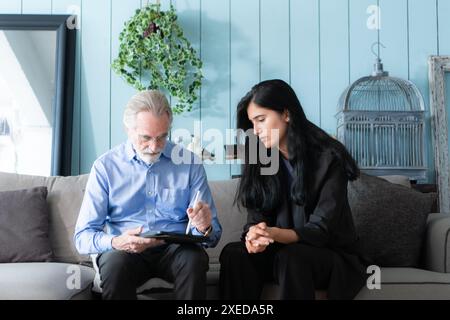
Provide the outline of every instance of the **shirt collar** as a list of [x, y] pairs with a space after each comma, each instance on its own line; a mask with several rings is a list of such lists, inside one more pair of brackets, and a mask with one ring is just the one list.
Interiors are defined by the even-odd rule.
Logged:
[[134, 149], [130, 140], [127, 140], [126, 144], [125, 145], [125, 151], [127, 159], [130, 161], [136, 157], [136, 153]]
[[[128, 139], [125, 146], [125, 150], [127, 159], [130, 161], [136, 158], [137, 159], [136, 151], [135, 150], [130, 140]], [[174, 145], [171, 141], [167, 140], [167, 141], [164, 148], [162, 152], [162, 155], [169, 159], [171, 159], [171, 153], [174, 146]]]

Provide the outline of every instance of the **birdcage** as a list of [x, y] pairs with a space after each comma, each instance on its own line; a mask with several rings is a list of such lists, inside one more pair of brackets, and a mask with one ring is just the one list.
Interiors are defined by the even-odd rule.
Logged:
[[377, 58], [373, 74], [359, 79], [348, 87], [341, 96], [338, 104], [337, 123], [337, 137], [347, 148], [356, 161], [363, 172], [375, 175], [386, 175], [397, 174], [409, 176], [410, 180], [425, 180], [426, 174], [424, 140], [424, 105], [422, 96], [416, 86], [409, 81], [389, 76], [388, 72], [384, 71], [381, 60]]

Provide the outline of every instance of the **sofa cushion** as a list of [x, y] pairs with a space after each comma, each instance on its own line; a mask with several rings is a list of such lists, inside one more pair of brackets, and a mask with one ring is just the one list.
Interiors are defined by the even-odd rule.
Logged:
[[48, 192], [47, 200], [50, 210], [49, 222], [50, 222], [49, 236], [55, 260], [61, 262], [73, 263], [84, 262], [90, 262], [90, 257], [78, 254], [73, 242], [73, 236], [76, 222], [83, 197], [88, 175], [64, 177], [57, 176], [53, 177], [45, 177], [4, 173], [0, 173], [0, 191], [29, 188], [37, 186], [47, 186]]
[[35, 188], [11, 191], [6, 191], [0, 192], [0, 242], [2, 245], [0, 252], [0, 263], [17, 262], [43, 262], [52, 260], [52, 252], [48, 233], [49, 229], [49, 209], [46, 201], [47, 191], [47, 187], [35, 187]]
[[354, 219], [356, 230], [359, 235], [364, 253], [371, 262], [383, 267], [413, 267], [418, 265], [421, 248], [423, 242], [427, 216], [430, 212], [435, 198], [435, 194], [425, 194], [398, 184], [393, 184], [377, 177], [361, 174], [359, 180], [349, 183], [348, 196]]
[[51, 177], [47, 178], [47, 185], [49, 192], [47, 199], [50, 209], [50, 237], [56, 261], [69, 263], [90, 262], [90, 257], [87, 255], [80, 255], [75, 248], [73, 237], [76, 223], [83, 198], [88, 175], [84, 175], [67, 177]]
[[364, 286], [354, 299], [359, 300], [391, 300], [428, 300], [426, 299], [439, 300], [443, 299], [447, 300], [450, 295], [450, 273], [444, 273], [434, 272], [426, 270], [413, 268], [381, 268], [381, 278], [380, 289], [373, 289], [371, 290]]
[[1, 286], [0, 295], [0, 300], [59, 300], [70, 299], [91, 286], [95, 273], [93, 269], [85, 266], [79, 265], [60, 263], [8, 263], [4, 264], [0, 264], [0, 282]]

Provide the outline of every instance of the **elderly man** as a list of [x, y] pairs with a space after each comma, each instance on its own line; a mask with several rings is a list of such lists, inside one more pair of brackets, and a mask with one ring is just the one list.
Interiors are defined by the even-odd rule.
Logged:
[[[157, 239], [140, 237], [140, 233], [148, 231], [165, 231], [185, 233], [190, 218], [193, 235], [208, 235], [208, 241], [202, 244], [206, 247], [214, 247], [220, 239], [222, 230], [218, 220], [215, 206], [207, 182], [205, 171], [201, 163], [190, 154], [190, 163], [175, 164], [172, 158], [172, 151], [176, 145], [167, 140], [172, 120], [172, 112], [167, 100], [163, 94], [155, 90], [141, 92], [132, 97], [125, 110], [123, 120], [128, 136], [128, 140], [99, 157], [94, 163], [90, 174], [76, 227], [74, 239], [77, 250], [82, 254], [99, 254], [96, 261], [99, 268], [103, 299], [136, 299], [136, 288], [152, 277], [159, 277], [174, 283], [174, 290], [177, 299], [204, 299], [206, 295], [206, 273], [208, 269], [208, 256], [201, 245], [169, 243]], [[201, 200], [192, 208], [198, 190]]]

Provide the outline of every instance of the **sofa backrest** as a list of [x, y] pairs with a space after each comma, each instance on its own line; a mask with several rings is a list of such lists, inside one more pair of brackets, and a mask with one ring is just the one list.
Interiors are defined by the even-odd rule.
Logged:
[[[65, 177], [47, 177], [2, 173], [0, 171], [0, 191], [26, 189], [39, 186], [46, 186], [48, 190], [47, 200], [49, 205], [49, 236], [56, 261], [69, 263], [90, 262], [90, 257], [78, 254], [73, 242], [73, 234], [84, 194], [84, 190], [88, 179], [88, 175]], [[209, 184], [218, 213], [219, 220], [223, 229], [222, 237], [216, 247], [207, 249], [211, 264], [218, 264], [221, 250], [227, 243], [239, 241], [247, 216], [245, 208], [240, 209], [233, 203], [239, 179], [232, 179], [223, 181], [210, 181]], [[389, 176], [384, 178], [390, 182], [409, 186], [409, 182], [402, 177]]]
[[221, 224], [223, 232], [220, 240], [216, 247], [207, 249], [210, 259], [210, 263], [217, 264], [219, 260], [220, 253], [223, 247], [228, 243], [240, 240], [244, 225], [247, 219], [247, 212], [245, 208], [238, 208], [237, 205], [233, 204], [236, 191], [239, 181], [239, 179], [231, 179], [233, 180], [215, 181], [210, 181], [209, 184], [214, 201], [218, 214], [218, 218]]
[[75, 226], [84, 193], [84, 189], [87, 182], [88, 175], [84, 175], [67, 177], [46, 177], [4, 173], [0, 173], [0, 191], [26, 189], [39, 186], [46, 186], [48, 190], [47, 201], [49, 205], [49, 236], [53, 251], [55, 260], [59, 262], [77, 263], [91, 260], [88, 256], [79, 255], [74, 246], [73, 239]]
[[[80, 255], [75, 248], [73, 241], [74, 229], [81, 205], [88, 176], [87, 174], [78, 176], [64, 177], [46, 177], [16, 174], [4, 173], [0, 172], [0, 191], [25, 189], [40, 186], [46, 186], [48, 190], [47, 201], [49, 205], [49, 235], [54, 255], [56, 261], [71, 263], [90, 262], [90, 257], [85, 255]], [[222, 238], [217, 246], [207, 250], [210, 257], [210, 263], [217, 263], [221, 250], [227, 243], [239, 240], [247, 215], [245, 209], [241, 212], [233, 203], [237, 185], [238, 179], [223, 181], [213, 181], [209, 182], [212, 194], [223, 230]]]

